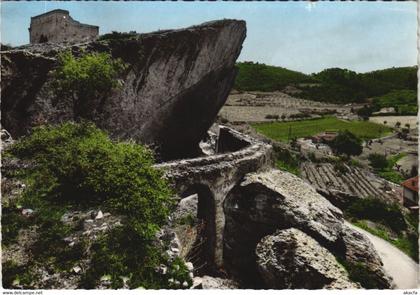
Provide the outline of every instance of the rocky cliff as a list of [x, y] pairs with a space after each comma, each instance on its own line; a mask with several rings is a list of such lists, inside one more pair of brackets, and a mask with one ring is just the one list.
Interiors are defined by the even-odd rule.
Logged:
[[[140, 142], [157, 146], [164, 158], [178, 158], [195, 155], [198, 150], [198, 144], [205, 135], [225, 101], [232, 86], [236, 73], [235, 62], [240, 53], [246, 34], [245, 21], [222, 20], [178, 30], [159, 31], [152, 33], [139, 35], [125, 39], [96, 41], [76, 45], [56, 44], [30, 45], [2, 52], [1, 84], [2, 92], [2, 125], [15, 137], [25, 134], [31, 127], [44, 123], [53, 123], [75, 118], [83, 118], [92, 120], [101, 128], [105, 129], [115, 138], [132, 138]], [[122, 86], [103, 98], [85, 103], [90, 107], [81, 113], [55, 93], [51, 87], [53, 78], [51, 74], [57, 65], [57, 54], [69, 49], [77, 56], [84, 52], [109, 52], [114, 58], [120, 58], [129, 66], [121, 78]]]

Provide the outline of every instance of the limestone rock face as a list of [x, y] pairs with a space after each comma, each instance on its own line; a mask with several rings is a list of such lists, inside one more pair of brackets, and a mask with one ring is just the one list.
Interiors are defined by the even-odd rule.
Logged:
[[[233, 84], [236, 73], [235, 62], [240, 53], [246, 34], [246, 26], [244, 21], [230, 20], [221, 20], [179, 30], [160, 31], [117, 41], [108, 40], [91, 42], [75, 45], [58, 44], [32, 45], [2, 52], [2, 125], [11, 132], [13, 137], [20, 136], [26, 133], [30, 127], [44, 123], [54, 123], [75, 118], [83, 118], [92, 120], [100, 127], [107, 130], [114, 138], [132, 138], [138, 141], [156, 146], [161, 152], [164, 158], [176, 158], [193, 155], [198, 151], [198, 144], [205, 135], [225, 101]], [[87, 109], [79, 110], [53, 91], [51, 71], [57, 66], [56, 58], [58, 53], [70, 49], [76, 55], [80, 55], [82, 50], [86, 52], [110, 52], [114, 58], [121, 58], [129, 67], [121, 78], [121, 87], [103, 97], [86, 102]]]
[[[311, 233], [328, 242], [334, 242], [338, 240], [343, 223], [341, 211], [316, 192], [313, 187], [305, 183], [299, 178], [289, 173], [274, 169], [263, 173], [257, 173], [249, 174], [241, 184], [239, 189], [243, 192], [242, 197], [246, 199], [253, 198], [257, 209], [252, 213], [251, 217], [259, 222], [277, 224], [284, 227], [293, 226], [297, 228], [301, 228]], [[242, 207], [241, 200], [237, 200], [240, 209]]]
[[[278, 229], [284, 229], [292, 227], [297, 228], [310, 235], [325, 244], [335, 244], [340, 238], [343, 223], [342, 212], [317, 193], [311, 186], [292, 174], [273, 169], [265, 172], [247, 174], [242, 183], [233, 189], [227, 197], [224, 204], [226, 222], [224, 236], [225, 250], [225, 265], [233, 273], [239, 275], [245, 282], [250, 282], [258, 277], [255, 272], [255, 246], [265, 236], [273, 233]], [[259, 286], [258, 278], [253, 284]]]
[[267, 288], [280, 289], [320, 289], [324, 288], [333, 289], [340, 289], [357, 288], [360, 286], [350, 281], [344, 268], [338, 264], [334, 256], [324, 248], [315, 240], [298, 229], [292, 228], [278, 231], [272, 235], [264, 237], [258, 244], [256, 249], [257, 263], [258, 270]]
[[225, 266], [237, 279], [250, 284], [246, 287], [264, 287], [265, 284], [257, 271], [255, 248], [263, 237], [272, 234], [278, 230], [293, 228], [298, 229], [315, 240], [323, 247], [335, 256], [340, 257], [351, 263], [364, 262], [378, 286], [389, 288], [391, 284], [382, 267], [381, 261], [372, 245], [366, 237], [353, 232], [345, 224], [341, 211], [330, 203], [313, 188], [297, 177], [289, 173], [273, 169], [265, 172], [247, 174], [242, 182], [230, 192], [224, 203], [225, 215], [226, 222], [224, 236], [224, 256]]

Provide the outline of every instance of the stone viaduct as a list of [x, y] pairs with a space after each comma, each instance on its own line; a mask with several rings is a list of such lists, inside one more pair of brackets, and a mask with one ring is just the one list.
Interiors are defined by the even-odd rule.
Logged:
[[241, 180], [248, 173], [263, 170], [267, 167], [272, 166], [273, 161], [272, 152], [272, 146], [264, 143], [224, 126], [219, 126], [219, 133], [215, 147], [215, 153], [214, 155], [163, 163], [155, 166], [164, 169], [167, 177], [174, 183], [175, 188], [180, 198], [184, 198], [194, 194], [198, 194], [198, 210], [197, 214], [198, 218], [204, 219], [208, 225], [206, 229], [206, 235], [209, 239], [206, 246], [208, 255], [209, 262], [214, 264], [217, 269], [223, 267], [223, 246], [224, 248], [223, 236], [225, 224], [224, 205], [224, 200], [229, 193]]

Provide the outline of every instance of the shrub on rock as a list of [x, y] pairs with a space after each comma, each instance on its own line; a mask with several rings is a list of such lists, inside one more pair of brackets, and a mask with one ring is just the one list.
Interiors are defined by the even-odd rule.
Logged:
[[[135, 288], [141, 286], [145, 288], [181, 288], [192, 283], [188, 275], [188, 271], [182, 261], [170, 259], [154, 241], [157, 230], [166, 222], [172, 206], [172, 192], [163, 176], [163, 172], [152, 167], [154, 160], [152, 153], [147, 147], [130, 142], [114, 142], [109, 139], [106, 133], [96, 128], [93, 124], [84, 122], [80, 124], [66, 123], [56, 126], [45, 126], [34, 129], [31, 135], [20, 140], [7, 151], [8, 155], [31, 163], [27, 168], [20, 171], [19, 176], [25, 179], [28, 186], [19, 202], [23, 208], [30, 208], [34, 210], [34, 222], [38, 227], [39, 241], [36, 242], [36, 251], [32, 251], [34, 267], [41, 262], [51, 265], [55, 271], [65, 271], [73, 264], [82, 260], [83, 253], [90, 252], [90, 264], [86, 271], [81, 272], [80, 286], [84, 288], [96, 288], [104, 275], [109, 276], [112, 288], [124, 287], [128, 279], [128, 287]], [[81, 242], [77, 253], [73, 251], [76, 246], [70, 247], [62, 240], [81, 229], [62, 222], [62, 215], [69, 210], [86, 210], [98, 207], [122, 218], [122, 225], [100, 234], [97, 240]], [[169, 270], [164, 274], [154, 271], [160, 265], [166, 265]], [[171, 278], [175, 281], [181, 281], [179, 285], [169, 283]]]

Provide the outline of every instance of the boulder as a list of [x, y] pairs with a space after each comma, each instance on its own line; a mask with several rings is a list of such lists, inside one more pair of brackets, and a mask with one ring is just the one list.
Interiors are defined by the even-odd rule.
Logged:
[[12, 144], [14, 143], [13, 139], [8, 131], [4, 129], [0, 129], [1, 142], [0, 149], [2, 150], [6, 148]]
[[172, 217], [174, 221], [178, 221], [181, 219], [191, 216], [192, 217], [196, 217], [197, 215], [198, 203], [198, 194], [194, 194], [180, 200], [177, 206], [172, 214]]
[[340, 239], [343, 222], [341, 211], [316, 192], [312, 187], [297, 177], [289, 173], [273, 169], [266, 172], [247, 174], [242, 182], [229, 193], [224, 204], [226, 223], [224, 237], [225, 265], [232, 273], [251, 283], [249, 287], [258, 286], [260, 283], [256, 274], [255, 261], [255, 247], [262, 237], [271, 234], [277, 230], [293, 227], [297, 228], [310, 235], [323, 244], [334, 244]]
[[[133, 139], [140, 142], [152, 145], [159, 151], [164, 159], [178, 158], [196, 155], [199, 151], [199, 143], [206, 135], [218, 112], [225, 102], [233, 84], [236, 75], [235, 62], [240, 53], [246, 34], [246, 26], [244, 21], [232, 20], [219, 20], [183, 29], [160, 31], [117, 40], [100, 40], [79, 44], [40, 44], [24, 46], [1, 52], [2, 124], [14, 138], [26, 134], [31, 127], [42, 124], [82, 118], [94, 121], [99, 127], [108, 131], [113, 138]], [[54, 91], [52, 70], [57, 67], [57, 54], [70, 49], [76, 56], [85, 52], [110, 52], [114, 58], [120, 58], [129, 66], [120, 78], [121, 86], [100, 99], [92, 98], [84, 103], [85, 108], [76, 108], [70, 99], [60, 96]]]
[[239, 284], [233, 280], [215, 277], [208, 276], [205, 276], [201, 277], [194, 277], [193, 280], [193, 284], [191, 288], [192, 289], [237, 289], [239, 288]]
[[388, 276], [383, 268], [383, 264], [374, 246], [366, 236], [356, 231], [346, 224], [345, 224], [342, 231], [343, 235], [342, 239], [345, 246], [344, 256], [347, 263], [356, 264], [362, 264], [370, 274], [370, 276], [377, 288], [386, 289], [391, 288], [393, 285], [392, 279]]
[[323, 197], [311, 186], [292, 174], [275, 169], [264, 172], [248, 174], [240, 184], [240, 185], [233, 189], [229, 196], [227, 208], [232, 213], [239, 218], [244, 210], [251, 221], [264, 224], [271, 224], [278, 228], [296, 227], [315, 236], [326, 243], [335, 243], [340, 237], [341, 230], [343, 225], [343, 216], [341, 210], [335, 207]]
[[390, 288], [389, 280], [381, 266], [381, 260], [367, 238], [351, 231], [345, 225], [342, 212], [323, 197], [312, 187], [299, 178], [289, 173], [273, 169], [266, 172], [247, 174], [242, 182], [229, 193], [224, 203], [226, 225], [224, 235], [224, 256], [225, 266], [234, 277], [248, 287], [263, 287], [264, 283], [257, 271], [255, 251], [256, 246], [263, 237], [272, 234], [280, 229], [295, 228], [303, 232], [312, 238], [334, 255], [351, 263], [360, 259], [364, 259], [368, 267], [368, 271], [381, 288]]
[[352, 289], [361, 287], [358, 284], [351, 282], [345, 269], [340, 265], [332, 254], [324, 248], [315, 240], [298, 229], [291, 228], [284, 230], [280, 230], [273, 234], [265, 237], [259, 242], [256, 248], [257, 266], [259, 272], [265, 284], [265, 288], [276, 289]]

